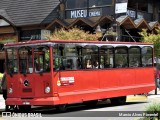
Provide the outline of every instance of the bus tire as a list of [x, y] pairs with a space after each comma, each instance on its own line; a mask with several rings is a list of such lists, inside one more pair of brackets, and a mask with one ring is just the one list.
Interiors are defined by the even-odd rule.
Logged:
[[19, 105], [18, 108], [19, 112], [29, 112], [31, 110], [31, 106], [29, 105]]
[[56, 110], [59, 112], [65, 112], [67, 109], [67, 105], [65, 104], [60, 105], [56, 106]]
[[5, 107], [5, 111], [8, 112], [16, 112], [17, 110], [17, 106], [13, 105], [6, 105]]
[[93, 100], [91, 101], [87, 101], [83, 102], [85, 106], [86, 105], [88, 107], [94, 107], [96, 104], [97, 106], [98, 100]]
[[126, 102], [126, 96], [122, 96], [122, 97], [111, 98], [110, 100], [112, 104], [119, 105], [125, 104]]

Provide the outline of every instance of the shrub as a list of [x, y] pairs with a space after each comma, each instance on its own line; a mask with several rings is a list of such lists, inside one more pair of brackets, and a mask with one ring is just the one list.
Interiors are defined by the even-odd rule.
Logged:
[[160, 118], [160, 103], [159, 103], [154, 102], [150, 104], [145, 107], [145, 113], [151, 115], [157, 115], [158, 113], [158, 116], [144, 116], [146, 117], [139, 119], [142, 120], [159, 120]]
[[61, 29], [56, 31], [50, 36], [48, 36], [48, 39], [51, 40], [51, 39], [56, 40], [86, 40], [88, 41], [93, 40], [97, 40], [103, 35], [100, 33], [92, 34], [88, 32], [86, 32], [77, 28], [73, 28], [68, 30], [66, 30], [63, 28]]

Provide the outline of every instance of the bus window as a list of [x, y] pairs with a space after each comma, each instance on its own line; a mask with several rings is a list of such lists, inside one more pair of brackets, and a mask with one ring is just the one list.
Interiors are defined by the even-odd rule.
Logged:
[[98, 54], [98, 47], [94, 45], [88, 45], [84, 47], [83, 50], [83, 57], [84, 63], [83, 61], [83, 66], [86, 66], [83, 68], [88, 69], [92, 69], [90, 68], [96, 69], [100, 67], [99, 61], [98, 57], [99, 59]]
[[143, 47], [142, 50], [142, 66], [153, 66], [153, 62], [151, 61], [153, 54], [152, 56], [153, 51], [152, 53], [153, 49], [150, 47]]
[[53, 49], [53, 64], [54, 70], [72, 70], [81, 69], [81, 57], [78, 56], [81, 56], [81, 48], [77, 46], [75, 45], [77, 44], [71, 44], [67, 43], [69, 44], [59, 44], [54, 46]]
[[60, 55], [60, 51], [58, 49], [58, 44], [56, 44], [55, 46], [54, 44], [53, 51], [53, 69], [55, 70], [59, 70], [59, 63], [61, 63], [59, 59]]
[[80, 46], [76, 45], [76, 49], [77, 51], [78, 57], [76, 61], [76, 69], [83, 69], [83, 61], [82, 50], [82, 46]]
[[100, 59], [100, 68], [113, 68], [113, 47], [111, 46], [104, 46], [100, 47], [99, 51]]
[[140, 67], [141, 65], [141, 52], [139, 47], [133, 47], [129, 49], [129, 67]]
[[127, 52], [127, 47], [118, 47], [116, 48], [115, 49], [115, 66], [116, 68], [123, 67], [128, 67], [128, 62], [127, 55], [128, 57]]
[[6, 63], [7, 67], [7, 70], [8, 74], [13, 74], [18, 73], [18, 69], [17, 56], [17, 50], [14, 48], [9, 49], [5, 50], [7, 51], [7, 61], [6, 59], [7, 65]]
[[32, 48], [26, 47], [21, 47], [21, 49], [20, 47], [18, 51], [19, 55], [19, 61], [20, 73], [32, 73], [33, 72], [32, 59]]
[[35, 49], [34, 50], [34, 60], [35, 72], [49, 72], [50, 70], [50, 53], [49, 55], [50, 51], [49, 53], [49, 47], [45, 46], [40, 46]]
[[63, 63], [66, 71], [67, 70], [74, 70], [78, 69], [75, 67], [77, 67], [76, 63], [77, 65], [78, 53], [76, 47], [76, 45], [74, 44], [65, 44], [65, 46], [63, 58]]

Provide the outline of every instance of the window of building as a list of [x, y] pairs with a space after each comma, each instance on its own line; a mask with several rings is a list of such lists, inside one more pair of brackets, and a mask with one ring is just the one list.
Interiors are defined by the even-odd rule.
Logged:
[[136, 0], [128, 0], [128, 7], [133, 9], [137, 9], [137, 4]]
[[87, 6], [87, 0], [67, 0], [66, 3], [66, 9], [70, 9], [81, 8], [86, 8]]
[[138, 10], [144, 11], [148, 12], [148, 0], [140, 0], [136, 1], [138, 2]]
[[113, 0], [89, 0], [89, 7], [94, 7], [101, 6], [112, 5]]
[[143, 11], [148, 11], [148, 0], [128, 0], [128, 7], [133, 9], [137, 9]]

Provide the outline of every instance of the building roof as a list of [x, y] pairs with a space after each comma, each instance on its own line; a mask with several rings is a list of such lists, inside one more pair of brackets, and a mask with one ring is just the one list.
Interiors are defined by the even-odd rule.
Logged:
[[136, 24], [137, 28], [144, 29], [151, 29], [149, 25], [145, 19], [144, 18], [141, 18], [137, 19], [133, 22]]
[[[45, 23], [49, 23], [54, 20], [54, 19], [58, 17], [57, 11], [56, 13], [55, 10], [58, 6], [60, 2], [58, 1], [60, 0], [0, 0], [0, 17], [2, 17], [14, 24], [16, 26], [32, 25], [37, 24]], [[49, 19], [46, 19], [47, 18]]]
[[52, 29], [52, 28], [57, 26], [55, 25], [60, 26], [61, 26], [68, 29], [73, 27], [76, 26], [80, 25], [84, 25], [84, 24], [93, 28], [94, 28], [98, 25], [101, 25], [105, 23], [111, 23], [113, 21], [111, 17], [109, 16], [100, 16], [98, 17], [88, 17], [84, 18], [68, 19], [63, 19], [65, 20], [57, 19], [53, 20], [46, 28], [47, 29]]
[[120, 16], [120, 17], [116, 19], [116, 20], [120, 27], [122, 25], [127, 29], [137, 28], [136, 27], [136, 26], [132, 19], [130, 18], [132, 17], [126, 16]]

